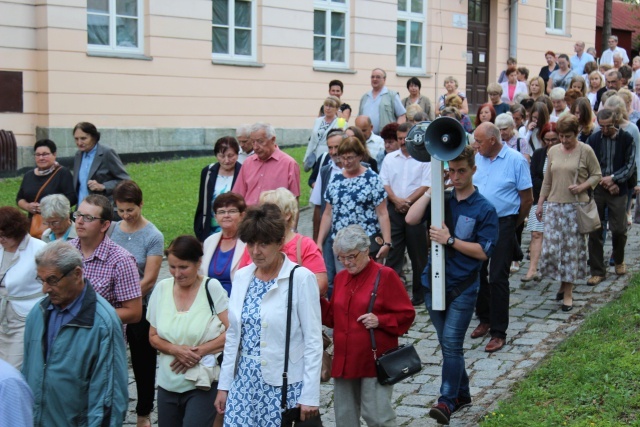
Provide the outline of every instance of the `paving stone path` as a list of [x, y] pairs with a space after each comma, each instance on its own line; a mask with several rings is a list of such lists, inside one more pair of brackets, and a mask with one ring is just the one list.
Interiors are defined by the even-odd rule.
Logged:
[[[561, 312], [561, 303], [553, 300], [560, 284], [545, 280], [523, 284], [520, 280], [528, 268], [528, 262], [524, 262], [519, 272], [511, 276], [510, 319], [507, 342], [503, 349], [493, 354], [483, 352], [489, 338], [472, 340], [469, 335], [479, 321], [473, 318], [464, 344], [466, 364], [470, 378], [473, 406], [453, 416], [451, 426], [475, 426], [482, 417], [496, 407], [497, 402], [508, 397], [512, 386], [529, 372], [561, 342], [573, 333], [588, 315], [617, 297], [627, 285], [632, 273], [640, 268], [640, 226], [634, 225], [630, 228], [626, 251], [627, 275], [616, 277], [611, 266], [608, 278], [598, 286], [577, 285], [574, 291], [574, 309], [568, 313]], [[428, 415], [429, 408], [437, 398], [439, 393], [441, 368], [441, 355], [436, 334], [425, 307], [417, 308], [415, 322], [406, 336], [400, 342], [412, 342], [416, 347], [423, 363], [423, 369], [418, 375], [395, 385], [393, 399], [398, 418], [398, 426], [420, 427], [438, 425]], [[321, 410], [325, 427], [334, 427], [333, 400], [333, 383], [321, 384]], [[130, 369], [130, 408], [126, 426], [135, 426], [136, 417], [135, 412], [136, 392], [132, 373]], [[300, 214], [300, 233], [311, 236], [311, 209], [305, 209]], [[530, 235], [525, 231], [523, 235], [523, 249], [527, 247]], [[165, 262], [159, 278], [169, 277]], [[606, 241], [605, 255], [610, 254], [610, 241]], [[157, 416], [154, 410], [152, 421], [155, 427]]]

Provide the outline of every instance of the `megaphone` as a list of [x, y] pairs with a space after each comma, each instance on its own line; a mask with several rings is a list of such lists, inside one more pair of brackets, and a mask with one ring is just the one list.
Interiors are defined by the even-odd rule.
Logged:
[[432, 157], [441, 161], [447, 161], [452, 160], [458, 157], [464, 149], [467, 144], [467, 135], [463, 127], [455, 118], [443, 116], [438, 118], [433, 121], [426, 121], [418, 123], [411, 128], [407, 135], [405, 141], [408, 152], [415, 159], [421, 162], [430, 162]]

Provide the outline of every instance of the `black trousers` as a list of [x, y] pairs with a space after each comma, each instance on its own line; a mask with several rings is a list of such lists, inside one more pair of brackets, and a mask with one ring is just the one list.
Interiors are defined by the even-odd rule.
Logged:
[[499, 231], [498, 240], [492, 256], [489, 260], [484, 262], [480, 274], [480, 288], [476, 304], [476, 313], [481, 323], [491, 323], [491, 336], [506, 339], [506, 333], [509, 322], [509, 274], [510, 266], [514, 257], [514, 245], [517, 215], [512, 215], [499, 218]]
[[[594, 197], [601, 220], [605, 218], [605, 208], [608, 208], [608, 223], [612, 238], [612, 245], [614, 260], [615, 264], [623, 264], [625, 256], [625, 248], [627, 240], [627, 223], [626, 208], [627, 200], [626, 193], [619, 195], [612, 195], [606, 190], [598, 185], [594, 191]], [[591, 275], [594, 276], [606, 276], [608, 266], [604, 262], [604, 249], [605, 234], [601, 228], [589, 234], [588, 245]]]
[[157, 357], [157, 351], [149, 344], [149, 331], [150, 325], [146, 318], [146, 305], [143, 305], [142, 318], [140, 322], [133, 324], [128, 324], [126, 328], [126, 334], [130, 349], [132, 367], [135, 379], [138, 398], [136, 408], [137, 415], [142, 416], [146, 416], [150, 414], [153, 408], [155, 389], [155, 384]]
[[428, 258], [428, 251], [426, 233], [426, 227], [424, 223], [416, 225], [408, 225], [405, 221], [406, 214], [401, 213], [396, 210], [393, 204], [389, 202], [387, 206], [391, 228], [391, 235], [393, 247], [390, 252], [387, 259], [386, 265], [395, 270], [398, 275], [402, 275], [405, 248], [407, 249], [412, 267], [412, 285], [413, 295], [415, 299], [423, 299], [423, 289], [421, 281], [422, 274], [427, 264]]

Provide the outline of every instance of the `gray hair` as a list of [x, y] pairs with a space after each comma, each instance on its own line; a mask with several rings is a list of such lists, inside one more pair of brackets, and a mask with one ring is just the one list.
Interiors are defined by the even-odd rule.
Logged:
[[354, 224], [346, 227], [338, 231], [334, 239], [333, 250], [335, 254], [344, 253], [355, 250], [362, 251], [369, 251], [370, 241], [369, 237], [361, 225]]
[[252, 125], [251, 124], [250, 132], [252, 133], [262, 131], [264, 131], [267, 138], [270, 139], [276, 136], [275, 130], [271, 124], [258, 122]]
[[612, 56], [614, 58], [616, 58], [623, 59], [623, 55], [620, 53], [619, 52], [615, 52]]
[[61, 240], [57, 240], [42, 248], [36, 253], [35, 257], [36, 267], [47, 266], [54, 267], [61, 273], [68, 273], [77, 267], [83, 267], [83, 260], [82, 255], [79, 250], [67, 242]]
[[505, 127], [514, 127], [515, 125], [511, 113], [503, 113], [499, 115], [498, 115], [495, 120], [495, 124], [498, 128]]
[[528, 94], [524, 92], [520, 92], [514, 96], [514, 104], [521, 104], [521, 102], [525, 99], [526, 99], [530, 98]]
[[611, 35], [610, 34], [609, 39], [614, 39], [617, 43], [618, 41], [618, 37], [615, 35]]
[[605, 107], [614, 110], [618, 115], [618, 117], [622, 117], [624, 120], [628, 120], [628, 113], [625, 101], [620, 96], [616, 94], [611, 96], [607, 98], [604, 104]]
[[549, 96], [551, 100], [564, 100], [566, 91], [562, 88], [560, 87], [556, 87], [550, 92]]
[[251, 125], [249, 124], [242, 124], [236, 128], [236, 137], [240, 137], [244, 136], [248, 137], [250, 135], [251, 131]]
[[54, 217], [67, 218], [69, 217], [70, 209], [70, 203], [66, 196], [59, 194], [53, 194], [45, 197], [40, 201], [40, 206], [41, 214], [43, 218], [50, 218]]

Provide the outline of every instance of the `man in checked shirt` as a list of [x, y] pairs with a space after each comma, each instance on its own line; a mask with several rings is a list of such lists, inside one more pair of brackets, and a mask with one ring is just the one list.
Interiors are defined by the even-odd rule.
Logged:
[[140, 321], [142, 313], [142, 299], [138, 273], [134, 257], [127, 251], [115, 243], [106, 235], [111, 223], [113, 208], [111, 203], [104, 195], [89, 195], [80, 204], [73, 216], [78, 237], [69, 242], [82, 252], [84, 265], [84, 275], [91, 283], [95, 291], [107, 300], [115, 309], [118, 316], [123, 324], [134, 323]]

